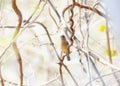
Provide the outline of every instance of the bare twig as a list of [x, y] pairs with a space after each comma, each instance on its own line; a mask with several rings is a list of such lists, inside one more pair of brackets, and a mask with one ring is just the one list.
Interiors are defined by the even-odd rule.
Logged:
[[[98, 9], [94, 8], [84, 5], [80, 4], [76, 2], [75, 1], [74, 5], [80, 8], [82, 8], [93, 11], [94, 12], [103, 17], [106, 17], [105, 14], [104, 14], [100, 11]], [[72, 7], [72, 4], [68, 6], [63, 10], [62, 14], [63, 18], [66, 11], [67, 10]]]
[[[17, 27], [15, 26], [0, 26], [0, 28], [4, 28], [2, 29], [7, 28], [12, 28], [10, 29], [15, 28]], [[34, 27], [34, 25], [29, 25], [28, 28]], [[21, 28], [24, 28], [22, 25]]]
[[65, 86], [65, 83], [63, 78], [62, 67], [63, 64], [61, 62], [63, 61], [60, 61], [59, 66], [60, 64], [59, 69], [60, 75], [62, 86]]
[[90, 62], [91, 62], [94, 69], [98, 76], [99, 77], [100, 77], [100, 78], [101, 82], [102, 82], [103, 86], [106, 86], [104, 81], [102, 77], [101, 78], [100, 75], [101, 76], [95, 64], [91, 58], [90, 57]]
[[[75, 0], [73, 0], [73, 4], [70, 10], [71, 14], [70, 19], [69, 17], [70, 22], [71, 26], [70, 24], [71, 33], [70, 40], [71, 42], [69, 46], [68, 47], [69, 55], [70, 53], [70, 47], [73, 45], [74, 41], [73, 39], [74, 37], [75, 32], [74, 27], [74, 22], [73, 18], [74, 14], [74, 9], [75, 5], [74, 7]], [[70, 59], [69, 57], [68, 60]]]
[[12, 43], [10, 43], [4, 50], [0, 56], [0, 63], [1, 61], [1, 60], [3, 56], [10, 47], [11, 47]]
[[[89, 53], [92, 58], [96, 60], [102, 64], [103, 64], [111, 68], [118, 70], [120, 70], [120, 68], [108, 62], [101, 58], [104, 58], [99, 55], [95, 53], [91, 50], [90, 49]], [[80, 41], [75, 37], [74, 38], [75, 42], [78, 46], [77, 45], [77, 50], [79, 50], [84, 53], [87, 54], [87, 50], [86, 50], [83, 48], [79, 46]]]
[[64, 67], [67, 71], [73, 80], [76, 85], [77, 86], [79, 86], [77, 82], [70, 71], [64, 63], [63, 64], [64, 58], [66, 55], [64, 55], [58, 64], [60, 65], [59, 69], [61, 78], [62, 85], [65, 86], [64, 80], [63, 79], [62, 66], [64, 66]]
[[[34, 23], [38, 24], [43, 27], [46, 32], [51, 44], [52, 44], [53, 49], [54, 49], [57, 56], [60, 61], [61, 61], [59, 54], [58, 54], [56, 49], [51, 38], [46, 26], [43, 24], [39, 22], [34, 22]], [[60, 68], [59, 68], [61, 80], [63, 86], [65, 86], [62, 73], [62, 65], [60, 65]]]
[[61, 22], [61, 18], [58, 12], [50, 0], [48, 0], [49, 3], [55, 12], [58, 17], [59, 21], [60, 22]]
[[[107, 73], [109, 74], [102, 75], [99, 77], [93, 79], [92, 82], [100, 78], [106, 77], [113, 74], [114, 73], [120, 72], [120, 71], [116, 70], [118, 71], [114, 71], [111, 73]], [[90, 83], [89, 81], [88, 84], [87, 82], [85, 86], [89, 85]]]
[[[110, 63], [113, 64], [112, 59], [111, 50], [111, 46], [110, 37], [108, 25], [108, 18], [106, 16], [106, 36], [107, 42], [108, 54]], [[118, 84], [119, 85], [120, 85], [120, 81], [117, 80], [117, 76], [114, 72], [113, 74]], [[107, 9], [106, 11], [106, 15], [109, 15], [107, 13]], [[113, 71], [115, 70], [111, 68], [112, 72]]]
[[107, 43], [108, 53], [110, 62], [112, 65], [112, 58], [111, 53], [111, 49], [110, 44], [111, 46], [110, 41], [109, 37], [110, 39], [109, 33], [108, 24], [108, 20], [106, 18], [106, 33]]
[[[82, 18], [81, 20], [82, 11], [80, 7], [79, 10], [80, 12], [79, 13], [80, 23], [79, 24], [80, 28], [80, 32], [83, 39], [82, 43], [82, 47], [83, 47], [84, 41], [84, 36], [81, 26], [82, 28]], [[81, 0], [81, 5], [83, 2], [83, 0]]]
[[77, 82], [70, 71], [65, 64], [62, 64], [65, 68], [73, 80], [75, 82], [76, 86], [79, 86]]
[[18, 84], [13, 82], [10, 82], [9, 80], [9, 82], [6, 80], [3, 81], [6, 82], [13, 86], [18, 86]]
[[35, 8], [35, 9], [31, 15], [24, 24], [25, 26], [28, 22], [29, 24], [29, 22], [31, 19], [35, 14], [39, 8], [41, 1], [42, 0], [39, 0], [39, 1], [36, 7]]
[[46, 82], [41, 84], [40, 86], [45, 86], [57, 80], [60, 76], [61, 75], [57, 75], [56, 77]]
[[[15, 39], [19, 32], [21, 27], [22, 21], [22, 15], [16, 4], [16, 0], [12, 0], [12, 7], [17, 15], [19, 19], [19, 22], [16, 28], [16, 30], [13, 36], [13, 41]], [[19, 52], [19, 49], [17, 47], [16, 42], [13, 42], [13, 47], [16, 54], [19, 66], [20, 76], [20, 86], [23, 86], [23, 75], [22, 62], [21, 56]], [[12, 44], [12, 43], [11, 42], [11, 44]]]
[[[70, 28], [72, 33], [70, 39], [71, 40], [71, 44], [68, 46], [68, 49], [70, 51], [70, 48], [73, 45], [73, 42], [74, 41], [73, 38], [74, 38], [74, 29], [73, 26], [74, 26], [74, 21], [73, 21], [74, 12], [73, 9], [74, 9], [74, 3], [75, 3], [75, 0], [73, 0], [73, 5], [72, 8], [70, 10], [71, 11], [70, 22], [71, 22]], [[60, 69], [60, 73], [62, 71], [62, 64], [70, 75], [73, 80], [75, 82], [76, 86], [79, 86], [76, 80], [74, 79], [73, 75], [71, 73], [65, 64], [63, 62], [66, 55], [63, 56], [62, 59], [60, 60], [60, 68], [59, 69]], [[63, 85], [64, 85], [64, 82], [62, 81]], [[62, 79], [64, 78], [61, 75]], [[70, 52], [68, 54], [70, 54]], [[68, 59], [70, 59], [69, 57]], [[61, 73], [62, 74], [62, 73]]]
[[14, 43], [13, 41], [13, 48], [15, 53], [17, 57], [17, 59], [19, 66], [20, 78], [20, 86], [23, 86], [23, 70], [22, 59], [18, 48], [15, 41]]
[[1, 86], [4, 86], [4, 80], [2, 76], [1, 67], [2, 66], [0, 62], [0, 74]]
[[60, 60], [60, 57], [57, 51], [51, 38], [48, 30], [47, 31], [47, 27], [43, 24], [39, 22], [33, 22], [43, 27], [46, 32], [51, 44], [59, 60]]
[[[49, 39], [52, 45], [53, 49], [54, 49], [57, 56], [60, 61], [61, 61], [61, 60], [58, 53], [57, 52], [52, 40], [46, 26], [43, 26], [45, 25], [39, 22], [33, 22], [37, 24], [38, 24], [43, 27], [46, 32]], [[63, 86], [65, 86], [62, 73], [62, 65], [60, 65], [60, 68], [59, 68], [61, 80]]]
[[[18, 86], [18, 84], [16, 83], [5, 80], [3, 80], [3, 81], [8, 83], [13, 86]], [[2, 81], [1, 80], [1, 82], [2, 82]]]
[[59, 27], [56, 20], [54, 20], [56, 19], [52, 16], [51, 11], [49, 8], [49, 13], [52, 19], [57, 27], [58, 30], [59, 28]]
[[[13, 82], [9, 81], [8, 81], [4, 79], [3, 81], [13, 86], [18, 86], [18, 83]], [[22, 86], [26, 86], [28, 85], [24, 85]], [[2, 81], [1, 80], [1, 82], [2, 82]]]
[[[88, 17], [86, 12], [84, 12], [84, 16], [86, 25], [87, 25], [86, 29], [86, 33], [85, 37], [83, 41], [85, 41], [84, 44], [86, 48], [87, 52], [85, 55], [87, 60], [88, 71], [89, 77], [90, 82], [92, 81], [92, 77], [90, 64], [91, 60], [90, 62], [89, 48], [88, 44], [89, 42], [89, 25], [88, 21], [89, 23]], [[84, 3], [87, 4], [86, 1], [87, 0], [84, 0]], [[90, 83], [90, 85], [91, 86], [92, 86], [92, 83]], [[85, 8], [85, 10], [86, 10], [86, 9]]]
[[[41, 8], [41, 9], [38, 14], [30, 23], [31, 24], [37, 20], [40, 16], [42, 12], [43, 11], [45, 6], [46, 6], [47, 2], [46, 0], [44, 4]], [[29, 25], [28, 24], [28, 26], [29, 26]]]
[[18, 34], [20, 30], [22, 22], [22, 16], [21, 12], [18, 8], [16, 4], [16, 0], [12, 0], [12, 7], [17, 15], [19, 19], [19, 22], [16, 28], [16, 30], [13, 36], [13, 39], [16, 38], [16, 37]]
[[[89, 53], [91, 56], [93, 58], [99, 62], [111, 68], [118, 70], [120, 70], [120, 68], [108, 62], [101, 58], [104, 58], [98, 55], [93, 52], [90, 51]], [[84, 50], [83, 49], [83, 51], [84, 51]], [[85, 52], [86, 52], [86, 51], [85, 50]]]
[[[87, 39], [86, 40], [88, 41], [86, 42], [87, 44], [86, 45], [87, 45], [87, 48], [89, 48], [88, 44], [89, 44], [88, 42], [89, 42], [89, 22], [90, 22], [90, 20], [88, 20], [88, 16], [87, 16], [87, 13], [85, 12], [86, 25], [87, 24]], [[92, 63], [92, 65], [97, 75], [98, 75], [98, 77], [100, 77], [100, 74], [99, 71], [96, 66], [90, 57], [89, 55], [88, 60], [90, 60], [88, 62], [90, 61]], [[102, 78], [100, 78], [101, 81], [103, 86], [106, 86], [104, 80]], [[86, 0], [85, 0], [85, 4], [87, 4]], [[90, 80], [91, 82], [92, 80]], [[89, 52], [89, 51], [88, 51]], [[89, 53], [88, 53], [89, 54]]]

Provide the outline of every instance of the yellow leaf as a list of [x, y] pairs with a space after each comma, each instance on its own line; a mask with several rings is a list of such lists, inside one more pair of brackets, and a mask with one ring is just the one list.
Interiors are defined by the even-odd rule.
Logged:
[[106, 30], [106, 26], [104, 25], [100, 25], [99, 28], [100, 33], [101, 32], [105, 32]]
[[[115, 50], [110, 50], [111, 56], [113, 57], [117, 55], [117, 51]], [[108, 55], [109, 55], [108, 50], [107, 50], [104, 52]]]

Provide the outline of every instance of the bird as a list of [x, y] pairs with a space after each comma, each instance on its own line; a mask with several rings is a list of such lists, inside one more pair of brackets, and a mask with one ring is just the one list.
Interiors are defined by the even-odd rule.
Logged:
[[67, 60], [70, 61], [70, 58], [69, 53], [70, 53], [68, 48], [69, 44], [64, 35], [62, 35], [61, 38], [61, 51], [67, 55]]

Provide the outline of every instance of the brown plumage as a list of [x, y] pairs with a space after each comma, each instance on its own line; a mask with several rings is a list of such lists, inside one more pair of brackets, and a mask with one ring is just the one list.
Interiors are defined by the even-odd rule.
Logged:
[[67, 55], [67, 60], [70, 60], [68, 47], [69, 45], [69, 44], [66, 39], [64, 35], [62, 35], [61, 38], [61, 51]]

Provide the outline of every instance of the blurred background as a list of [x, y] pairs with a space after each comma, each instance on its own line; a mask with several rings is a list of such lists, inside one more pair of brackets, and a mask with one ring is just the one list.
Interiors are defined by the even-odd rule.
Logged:
[[[15, 41], [22, 61], [22, 65], [20, 65], [19, 61], [13, 46], [12, 47], [13, 41], [13, 36], [19, 21], [18, 15], [16, 15], [15, 11], [12, 6], [14, 0], [0, 0], [0, 74], [1, 82], [0, 86], [120, 86], [120, 77], [119, 79], [120, 74], [119, 69], [120, 71], [120, 67], [119, 60], [120, 62], [119, 53], [119, 34], [120, 36], [119, 27], [119, 9], [118, 0], [111, 1], [105, 0], [107, 1], [93, 0], [16, 0], [16, 4], [22, 15], [22, 24], [19, 32], [17, 36]], [[61, 38], [60, 40], [61, 35], [64, 35], [69, 44], [69, 47], [71, 60], [69, 62], [66, 58], [66, 54], [61, 51]], [[23, 85], [20, 84], [21, 80], [21, 74], [21, 70], [23, 74]], [[19, 68], [22, 66], [22, 69]], [[60, 67], [62, 64], [62, 68]], [[63, 61], [60, 60], [63, 59]]]

